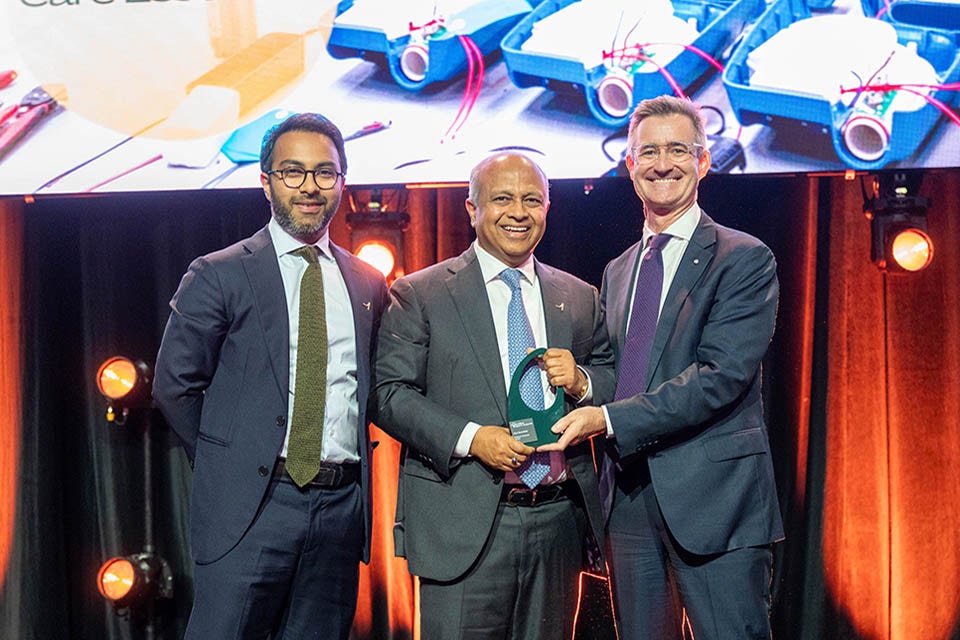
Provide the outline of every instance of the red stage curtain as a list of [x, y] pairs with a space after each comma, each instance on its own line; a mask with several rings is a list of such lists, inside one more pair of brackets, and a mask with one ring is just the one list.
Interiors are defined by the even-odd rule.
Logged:
[[848, 619], [859, 637], [880, 640], [949, 639], [958, 624], [960, 593], [960, 274], [960, 173], [929, 173], [920, 192], [933, 198], [927, 221], [936, 246], [934, 264], [920, 273], [898, 276], [884, 275], [870, 263], [870, 225], [861, 212], [863, 202], [859, 182], [833, 181], [829, 268], [829, 307], [826, 487], [824, 494], [823, 559], [829, 593], [839, 613]]
[[[361, 567], [360, 593], [352, 635], [357, 640], [369, 638], [402, 638], [419, 637], [415, 582], [408, 572], [405, 559], [395, 558], [392, 530], [395, 512], [400, 444], [374, 426], [370, 436], [380, 443], [374, 454], [374, 488], [375, 498], [371, 565]], [[411, 219], [405, 235], [404, 272], [411, 273], [462, 252], [474, 238], [463, 202], [466, 197], [466, 188], [414, 189], [409, 192], [408, 209]], [[344, 206], [331, 224], [331, 238], [343, 247], [351, 247]]]
[[0, 199], [0, 305], [0, 589], [4, 583], [11, 550], [16, 512], [17, 474], [19, 446], [21, 397], [20, 380], [22, 353], [20, 323], [20, 310], [22, 247], [21, 202], [8, 199]]

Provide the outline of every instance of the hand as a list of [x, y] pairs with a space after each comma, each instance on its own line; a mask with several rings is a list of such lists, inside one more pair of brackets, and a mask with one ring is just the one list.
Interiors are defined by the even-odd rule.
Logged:
[[534, 450], [515, 439], [507, 428], [496, 426], [481, 426], [476, 433], [470, 447], [470, 454], [479, 459], [489, 467], [505, 471], [510, 471], [519, 467]]
[[550, 428], [553, 433], [562, 434], [557, 442], [538, 447], [536, 451], [561, 451], [570, 446], [574, 446], [583, 442], [594, 436], [606, 433], [606, 422], [602, 407], [581, 407], [564, 416]]
[[587, 383], [587, 379], [584, 373], [577, 367], [572, 353], [565, 349], [549, 348], [541, 358], [541, 366], [546, 373], [549, 383], [556, 388], [563, 388], [566, 393], [575, 399], [579, 399], [583, 388]]

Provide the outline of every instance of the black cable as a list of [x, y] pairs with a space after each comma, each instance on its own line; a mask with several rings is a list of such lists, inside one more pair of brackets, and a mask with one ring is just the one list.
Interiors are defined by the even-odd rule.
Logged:
[[610, 161], [616, 163], [620, 161], [625, 157], [626, 147], [621, 151], [621, 158], [615, 158], [607, 151], [607, 145], [612, 141], [621, 137], [626, 139], [627, 135], [626, 128], [622, 128], [617, 131], [607, 136], [601, 143], [601, 150], [605, 157]]
[[705, 110], [710, 111], [716, 113], [720, 120], [720, 127], [718, 131], [712, 133], [708, 133], [707, 135], [719, 136], [723, 134], [726, 128], [725, 117], [722, 111], [718, 108], [714, 106], [710, 105], [701, 105], [701, 111]]

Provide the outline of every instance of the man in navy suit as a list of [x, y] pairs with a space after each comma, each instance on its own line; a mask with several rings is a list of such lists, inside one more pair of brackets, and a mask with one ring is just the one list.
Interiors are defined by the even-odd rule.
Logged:
[[[645, 214], [643, 238], [606, 267], [600, 297], [618, 366], [616, 400], [601, 407], [580, 408], [561, 419], [553, 429], [564, 434], [554, 448], [573, 446], [594, 435], [605, 434], [611, 454], [600, 486], [609, 514], [608, 531], [617, 607], [624, 639], [680, 639], [683, 608], [696, 640], [758, 639], [771, 637], [769, 618], [773, 543], [784, 537], [761, 398], [761, 363], [774, 331], [778, 299], [777, 265], [769, 249], [753, 237], [715, 223], [697, 204], [698, 185], [711, 165], [699, 109], [690, 101], [664, 96], [639, 103], [630, 120], [626, 163]], [[647, 312], [652, 312], [648, 333], [639, 329]], [[652, 273], [647, 264], [659, 264]]]
[[[385, 281], [377, 272], [328, 240], [328, 226], [339, 205], [347, 166], [342, 135], [335, 125], [316, 113], [293, 115], [266, 133], [261, 151], [261, 182], [273, 214], [267, 226], [249, 238], [193, 261], [174, 295], [157, 362], [153, 391], [155, 402], [179, 437], [194, 470], [191, 536], [195, 565], [193, 606], [186, 638], [347, 638], [356, 606], [360, 560], [368, 562], [371, 518], [371, 447], [368, 430], [374, 344], [386, 295]], [[296, 383], [299, 371], [303, 383], [314, 381], [315, 393]], [[298, 364], [298, 352], [324, 355], [308, 357]]]

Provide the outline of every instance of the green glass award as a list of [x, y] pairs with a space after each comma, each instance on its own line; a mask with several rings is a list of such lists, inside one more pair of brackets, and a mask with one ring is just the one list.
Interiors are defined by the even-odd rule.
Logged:
[[536, 447], [557, 441], [560, 435], [553, 433], [550, 429], [564, 414], [564, 400], [562, 391], [558, 392], [552, 406], [542, 410], [530, 408], [521, 397], [520, 388], [520, 381], [524, 372], [535, 360], [546, 352], [546, 348], [539, 348], [528, 353], [516, 368], [511, 380], [508, 400], [509, 424], [512, 435], [522, 443], [532, 447]]

